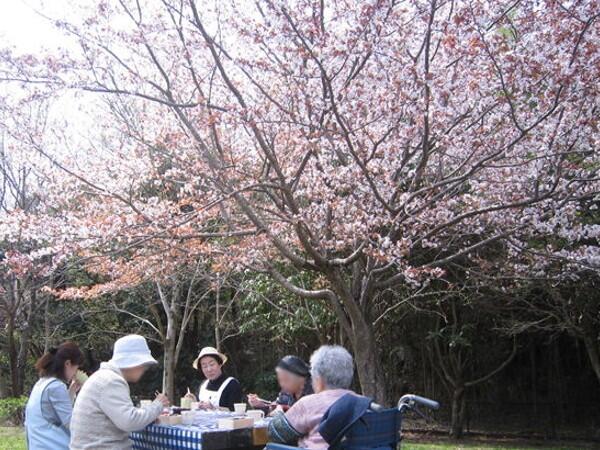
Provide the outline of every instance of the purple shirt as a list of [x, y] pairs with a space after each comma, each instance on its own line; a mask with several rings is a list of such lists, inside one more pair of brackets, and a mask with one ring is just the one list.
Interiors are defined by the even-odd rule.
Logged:
[[299, 441], [299, 446], [305, 448], [313, 450], [325, 450], [329, 447], [317, 430], [320, 423], [325, 413], [333, 403], [346, 394], [352, 393], [352, 391], [341, 389], [326, 390], [319, 393], [306, 396], [297, 401], [285, 414], [288, 421], [293, 428], [304, 436]]

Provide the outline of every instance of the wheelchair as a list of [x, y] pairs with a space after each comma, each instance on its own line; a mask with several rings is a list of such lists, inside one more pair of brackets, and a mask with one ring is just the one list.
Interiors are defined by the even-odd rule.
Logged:
[[[339, 441], [330, 446], [330, 450], [396, 450], [401, 439], [401, 428], [402, 418], [405, 413], [412, 411], [424, 416], [419, 409], [419, 405], [435, 410], [439, 409], [439, 403], [427, 398], [410, 394], [401, 397], [397, 407], [386, 409], [375, 403], [371, 403], [369, 410], [346, 431]], [[289, 450], [302, 448], [274, 443], [268, 443], [265, 450]]]

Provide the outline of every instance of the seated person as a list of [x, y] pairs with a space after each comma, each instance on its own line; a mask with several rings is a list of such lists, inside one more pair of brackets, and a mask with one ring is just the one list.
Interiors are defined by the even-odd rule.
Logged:
[[281, 359], [278, 363], [275, 369], [277, 378], [281, 391], [275, 402], [271, 403], [263, 401], [255, 394], [248, 394], [248, 402], [252, 407], [261, 409], [269, 412], [273, 409], [285, 411], [300, 399], [305, 396], [313, 393], [311, 377], [308, 364], [296, 356], [288, 355]]
[[40, 376], [29, 397], [26, 408], [26, 417], [25, 424], [27, 440], [27, 449], [32, 450], [43, 450], [51, 447], [54, 450], [68, 450], [70, 439], [70, 425], [73, 407], [72, 400], [80, 386], [74, 377], [83, 361], [83, 355], [77, 345], [71, 342], [65, 342], [57, 348], [52, 348], [37, 361], [35, 366]]
[[298, 440], [299, 446], [308, 449], [328, 449], [328, 445], [318, 431], [319, 425], [325, 413], [333, 403], [348, 393], [353, 393], [349, 389], [353, 379], [354, 370], [352, 357], [347, 350], [339, 346], [321, 346], [312, 356], [310, 361], [312, 381], [315, 394], [305, 396], [300, 399], [285, 413], [276, 413], [269, 426], [269, 437], [272, 442], [294, 445]]
[[193, 367], [200, 372], [201, 371], [205, 379], [200, 388], [198, 398], [194, 394], [190, 393], [186, 394], [186, 398], [190, 398], [193, 401], [199, 401], [201, 409], [217, 409], [222, 408], [234, 410], [234, 404], [243, 402], [243, 398], [241, 386], [238, 380], [232, 377], [227, 377], [223, 372], [222, 367], [227, 361], [227, 357], [216, 349], [212, 347], [206, 347], [201, 350], [199, 355], [193, 363]]
[[144, 408], [136, 408], [131, 400], [129, 383], [137, 383], [148, 368], [156, 364], [144, 337], [137, 335], [128, 335], [117, 340], [114, 346], [112, 360], [100, 364], [100, 369], [90, 376], [81, 389], [76, 400], [71, 421], [71, 450], [131, 450], [132, 446], [128, 433], [140, 430], [155, 421], [169, 403], [166, 395], [158, 394], [152, 404]]

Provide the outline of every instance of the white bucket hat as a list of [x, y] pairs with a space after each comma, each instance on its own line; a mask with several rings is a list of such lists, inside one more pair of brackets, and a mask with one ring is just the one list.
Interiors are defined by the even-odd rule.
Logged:
[[227, 356], [219, 352], [216, 348], [212, 347], [204, 347], [200, 352], [197, 358], [196, 358], [192, 365], [197, 371], [199, 362], [203, 357], [208, 356], [215, 356], [222, 360], [222, 364], [225, 364], [227, 360]]
[[157, 364], [157, 361], [153, 358], [145, 337], [138, 335], [128, 335], [117, 340], [114, 345], [113, 354], [112, 358], [110, 362], [120, 369], [124, 369], [146, 365]]

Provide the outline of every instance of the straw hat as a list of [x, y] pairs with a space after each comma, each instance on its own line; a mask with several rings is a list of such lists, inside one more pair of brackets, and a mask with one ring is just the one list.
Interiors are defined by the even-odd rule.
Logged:
[[157, 361], [153, 358], [145, 337], [138, 335], [128, 335], [117, 340], [114, 345], [113, 354], [110, 363], [121, 369], [136, 367], [140, 366], [157, 364]]
[[198, 365], [201, 359], [206, 356], [211, 356], [218, 357], [222, 362], [222, 364], [225, 364], [227, 360], [227, 356], [219, 352], [216, 348], [212, 347], [204, 347], [200, 352], [198, 356], [194, 361], [192, 365], [197, 371]]

